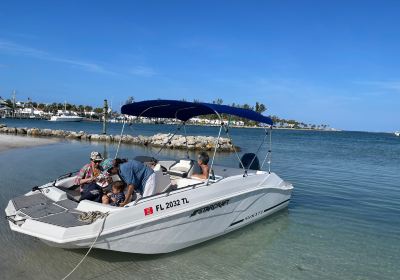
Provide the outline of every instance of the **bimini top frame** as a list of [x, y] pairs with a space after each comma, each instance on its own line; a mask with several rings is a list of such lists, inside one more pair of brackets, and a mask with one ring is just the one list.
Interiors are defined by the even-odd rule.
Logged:
[[[268, 117], [251, 110], [216, 104], [206, 103], [197, 103], [184, 101], [168, 100], [147, 100], [149, 101], [144, 101], [127, 104], [121, 107], [121, 113], [124, 114], [140, 117], [159, 118], [173, 118], [181, 120], [182, 123], [177, 130], [191, 118], [196, 116], [213, 114], [217, 115], [220, 120], [221, 125], [215, 147], [210, 169], [211, 171], [214, 161], [216, 151], [219, 145], [219, 139], [221, 135], [221, 131], [223, 127], [228, 137], [232, 140], [229, 134], [228, 124], [224, 123], [221, 114], [233, 115], [269, 125], [270, 129], [272, 129], [273, 122], [271, 118]], [[269, 166], [271, 162], [271, 133], [269, 133], [270, 143], [269, 149], [262, 164], [263, 166], [267, 158]], [[235, 149], [235, 153], [244, 171], [244, 175], [248, 174], [247, 171]], [[257, 151], [258, 152], [265, 141], [268, 134], [266, 129], [266, 136]], [[120, 146], [118, 144], [117, 154]], [[175, 131], [171, 138], [175, 135]], [[169, 139], [166, 144], [171, 140]]]

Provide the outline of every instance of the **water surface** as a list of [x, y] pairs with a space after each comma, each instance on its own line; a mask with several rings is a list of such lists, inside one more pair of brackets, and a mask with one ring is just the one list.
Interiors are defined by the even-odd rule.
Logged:
[[[398, 279], [400, 266], [400, 138], [384, 133], [288, 131], [287, 130], [273, 131], [273, 155], [272, 170], [295, 186], [292, 199], [287, 209], [250, 226], [205, 243], [170, 254], [151, 256], [94, 250], [70, 279], [309, 279]], [[87, 161], [90, 151], [95, 150], [114, 156], [116, 146], [82, 141], [64, 141], [55, 144], [31, 148], [11, 150], [0, 153], [0, 208], [4, 209], [11, 198], [25, 193], [32, 187], [49, 181], [66, 172], [78, 169]], [[80, 260], [87, 250], [68, 250], [50, 247], [36, 239], [11, 231], [3, 218], [0, 223], [0, 263], [1, 279], [62, 279]], [[232, 131], [235, 142], [244, 152], [256, 150], [263, 137], [263, 131], [259, 129], [237, 129]], [[170, 126], [142, 125], [126, 131], [149, 136], [160, 130], [166, 132], [172, 130]], [[68, 124], [60, 125], [59, 129], [86, 130], [91, 133], [101, 133], [101, 124], [84, 122], [69, 129]], [[137, 146], [122, 145], [120, 156], [129, 157], [155, 151]], [[217, 155], [217, 162], [230, 166], [238, 166], [234, 154], [223, 153]], [[207, 134], [215, 135], [218, 128], [188, 127], [188, 134], [194, 135]], [[54, 127], [43, 121], [14, 121], [14, 126]], [[167, 150], [158, 158], [185, 157], [183, 151]], [[117, 134], [121, 124], [113, 124], [110, 128], [111, 133]], [[260, 161], [266, 152], [265, 148], [260, 151]]]

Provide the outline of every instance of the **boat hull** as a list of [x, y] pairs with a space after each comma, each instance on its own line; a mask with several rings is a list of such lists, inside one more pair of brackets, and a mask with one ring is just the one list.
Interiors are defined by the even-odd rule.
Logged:
[[[215, 213], [206, 217], [199, 217], [193, 221], [191, 216], [194, 211], [190, 211], [178, 217], [174, 217], [173, 220], [166, 219], [163, 223], [150, 224], [143, 228], [139, 227], [128, 231], [122, 235], [120, 233], [101, 240], [95, 245], [96, 248], [107, 249], [111, 248], [117, 251], [131, 252], [149, 254], [166, 253], [175, 251], [192, 246], [222, 235], [245, 226], [263, 218], [281, 209], [287, 207], [289, 200], [286, 195], [283, 201], [271, 207], [265, 208], [262, 204], [266, 199], [260, 198], [260, 205], [250, 207], [241, 213], [244, 218], [237, 219], [237, 213], [234, 208], [240, 207], [241, 200], [232, 203], [229, 210], [217, 209]], [[272, 208], [268, 211], [264, 212], [267, 208]]]
[[[240, 176], [208, 186], [179, 190], [166, 195], [162, 195], [145, 199], [135, 205], [110, 213], [106, 220], [98, 220], [91, 225], [75, 227], [61, 230], [51, 226], [44, 227], [32, 221], [24, 229], [24, 225], [18, 226], [10, 222], [11, 229], [37, 237], [52, 246], [67, 248], [87, 248], [91, 246], [102, 249], [133, 253], [148, 254], [168, 253], [188, 247], [222, 235], [250, 224], [288, 206], [293, 188], [291, 184], [284, 182], [274, 173], [257, 176], [247, 177]], [[93, 245], [93, 240], [101, 233], [97, 241]], [[94, 202], [84, 202], [91, 206]]]
[[68, 116], [54, 116], [52, 117], [51, 117], [50, 121], [68, 122], [79, 122], [83, 120], [83, 118], [82, 117]]

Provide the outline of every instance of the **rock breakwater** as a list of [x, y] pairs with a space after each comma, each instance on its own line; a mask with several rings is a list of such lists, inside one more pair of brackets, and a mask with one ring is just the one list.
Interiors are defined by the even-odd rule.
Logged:
[[[186, 149], [187, 146], [189, 150], [213, 150], [216, 144], [217, 137], [205, 136], [191, 136], [175, 135], [172, 139], [168, 140], [173, 134], [165, 134], [159, 133], [152, 136], [144, 136], [140, 135], [136, 136], [126, 135], [122, 135], [122, 140], [120, 135], [89, 134], [83, 131], [76, 132], [72, 131], [46, 129], [32, 128], [24, 128], [8, 127], [4, 124], [0, 124], [0, 133], [6, 134], [25, 135], [33, 137], [53, 137], [78, 140], [104, 142], [114, 142], [118, 143], [121, 138], [121, 143], [127, 144], [140, 145], [159, 147], [165, 146], [170, 149]], [[218, 142], [218, 151], [222, 151], [229, 152], [234, 151], [234, 148], [230, 140], [231, 139], [221, 137]], [[234, 147], [239, 151], [239, 147]]]

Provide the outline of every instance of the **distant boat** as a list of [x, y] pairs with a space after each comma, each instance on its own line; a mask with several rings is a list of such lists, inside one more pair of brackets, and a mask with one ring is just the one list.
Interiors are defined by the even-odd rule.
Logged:
[[79, 122], [83, 120], [83, 117], [81, 117], [76, 115], [70, 114], [72, 113], [67, 113], [66, 107], [66, 103], [65, 101], [64, 108], [64, 112], [55, 116], [52, 116], [50, 119], [50, 121], [70, 122]]
[[50, 117], [50, 121], [54, 121], [71, 122], [79, 122], [83, 120], [83, 117], [73, 115], [61, 114], [59, 115]]
[[397, 136], [400, 136], [400, 131], [396, 131], [394, 134]]

